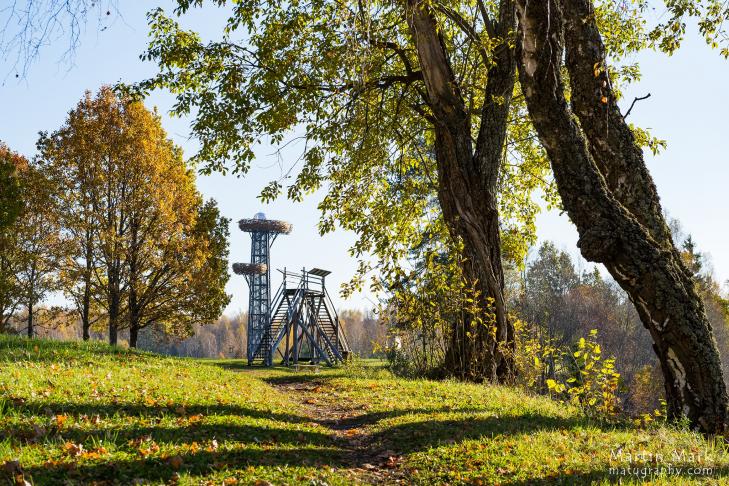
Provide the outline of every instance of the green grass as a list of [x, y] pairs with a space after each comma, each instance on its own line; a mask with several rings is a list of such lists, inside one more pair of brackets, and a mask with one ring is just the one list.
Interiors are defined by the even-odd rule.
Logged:
[[[504, 485], [622, 483], [684, 484], [694, 482], [729, 484], [729, 455], [722, 443], [706, 440], [691, 432], [667, 426], [638, 429], [629, 425], [611, 426], [587, 419], [574, 408], [511, 388], [395, 378], [375, 362], [316, 372], [246, 367], [242, 362], [182, 359], [112, 348], [98, 343], [68, 343], [0, 337], [0, 464], [18, 459], [25, 480], [33, 484], [267, 484], [342, 484], [365, 483], [468, 484]], [[654, 469], [671, 464], [682, 473], [648, 477], [616, 475], [610, 468]], [[690, 476], [687, 468], [711, 468]]]

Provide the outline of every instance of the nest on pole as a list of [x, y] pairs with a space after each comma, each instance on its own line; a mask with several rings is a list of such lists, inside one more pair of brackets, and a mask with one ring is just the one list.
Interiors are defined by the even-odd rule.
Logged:
[[262, 263], [257, 264], [251, 263], [233, 263], [233, 270], [235, 274], [242, 275], [258, 275], [265, 274], [268, 269], [267, 265]]
[[292, 229], [292, 225], [287, 222], [277, 220], [257, 219], [243, 219], [238, 222], [240, 230], [247, 232], [267, 232], [274, 233], [289, 234]]

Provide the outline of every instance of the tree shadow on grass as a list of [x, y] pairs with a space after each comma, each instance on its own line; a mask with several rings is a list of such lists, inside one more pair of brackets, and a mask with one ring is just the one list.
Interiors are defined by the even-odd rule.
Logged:
[[[65, 428], [61, 430], [50, 430], [42, 437], [25, 441], [20, 440], [21, 444], [46, 439], [60, 438], [64, 441], [84, 445], [88, 451], [95, 444], [112, 442], [118, 446], [125, 447], [129, 442], [152, 440], [160, 444], [190, 444], [194, 442], [202, 444], [216, 440], [220, 443], [228, 442], [242, 444], [262, 444], [268, 446], [299, 444], [306, 444], [316, 446], [331, 446], [335, 444], [333, 437], [325, 432], [249, 424], [223, 423], [218, 422], [210, 423], [187, 422], [175, 426], [168, 424], [141, 426], [106, 425], [100, 424], [91, 428]], [[11, 437], [18, 441], [18, 434], [24, 431], [0, 429], [0, 436]]]
[[207, 364], [215, 365], [227, 370], [240, 371], [252, 371], [268, 369], [264, 367], [259, 365], [248, 365], [247, 360], [214, 360], [206, 361]]
[[285, 374], [262, 378], [262, 381], [272, 386], [281, 386], [303, 384], [310, 384], [312, 387], [326, 383], [339, 378], [343, 378], [347, 376], [346, 370], [342, 368], [324, 368], [326, 373], [319, 372], [307, 369], [298, 371], [290, 368], [281, 367], [276, 369]]
[[250, 466], [277, 466], [283, 468], [290, 466], [307, 466], [318, 469], [325, 467], [342, 467], [347, 465], [343, 451], [331, 448], [296, 447], [287, 449], [269, 450], [261, 448], [241, 448], [233, 450], [202, 450], [179, 454], [180, 464], [177, 470], [169, 458], [158, 457], [118, 460], [112, 462], [90, 461], [50, 463], [37, 467], [25, 467], [26, 478], [31, 478], [34, 485], [77, 484], [89, 484], [94, 481], [112, 484], [131, 484], [137, 478], [155, 482], [170, 480], [175, 472], [186, 473], [195, 476], [211, 474], [217, 470], [234, 469], [244, 469]]
[[564, 418], [535, 414], [527, 414], [515, 416], [487, 417], [441, 420], [420, 420], [391, 426], [370, 436], [371, 442], [402, 454], [406, 454], [428, 450], [434, 447], [453, 444], [465, 440], [479, 439], [485, 437], [521, 435], [544, 431], [567, 430], [586, 425], [584, 421], [578, 418]]
[[345, 375], [345, 368], [340, 366], [334, 367], [322, 364], [316, 366], [302, 363], [300, 369], [295, 369], [293, 365], [287, 367], [281, 361], [275, 361], [273, 367], [268, 367], [258, 363], [249, 365], [246, 359], [236, 359], [234, 360], [209, 360], [208, 363], [215, 365], [227, 370], [255, 372], [256, 371], [275, 371], [287, 374], [283, 376], [264, 378], [264, 381], [274, 384], [280, 381], [285, 383], [294, 382], [304, 382], [320, 376], [325, 371], [327, 377], [339, 377]]
[[[137, 402], [104, 403], [86, 402], [44, 402], [28, 402], [18, 405], [9, 404], [22, 413], [36, 415], [54, 415], [65, 414], [77, 417], [86, 416], [90, 417], [98, 415], [102, 418], [110, 418], [118, 416], [141, 417], [159, 417], [173, 415], [179, 415], [177, 407], [182, 406], [177, 403], [170, 406], [160, 404], [148, 405]], [[197, 415], [201, 414], [205, 416], [238, 416], [259, 419], [266, 419], [294, 423], [302, 423], [311, 421], [308, 417], [291, 413], [284, 413], [269, 411], [238, 405], [210, 403], [212, 404], [184, 404], [184, 416]]]

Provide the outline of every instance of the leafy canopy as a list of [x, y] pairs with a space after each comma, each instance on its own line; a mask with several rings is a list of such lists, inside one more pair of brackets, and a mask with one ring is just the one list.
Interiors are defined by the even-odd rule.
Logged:
[[[265, 140], [283, 147], [297, 146], [299, 155], [276, 180], [263, 189], [260, 197], [267, 202], [283, 193], [295, 201], [323, 186], [328, 192], [321, 204], [320, 232], [327, 233], [339, 226], [356, 232], [359, 237], [351, 251], [361, 262], [350, 289], [359, 288], [372, 265], [387, 271], [398, 271], [424, 237], [446, 238], [437, 201], [438, 176], [433, 155], [433, 120], [403, 8], [399, 2], [314, 0], [309, 2], [268, 0], [233, 2], [214, 0], [210, 4], [230, 10], [226, 25], [218, 38], [206, 40], [194, 31], [184, 29], [176, 19], [203, 5], [203, 0], [179, 0], [174, 17], [157, 8], [148, 14], [152, 40], [142, 58], [159, 64], [159, 74], [128, 89], [142, 95], [154, 89], [168, 89], [177, 97], [172, 114], [192, 117], [192, 133], [202, 144], [193, 159], [205, 172], [246, 174], [255, 155], [255, 146]], [[538, 144], [517, 85], [510, 116], [499, 190], [504, 258], [520, 265], [535, 237], [535, 219], [539, 209], [537, 195], [545, 198], [549, 206], [558, 204], [544, 153]], [[493, 39], [484, 18], [496, 16], [497, 1], [442, 2], [434, 2], [442, 35], [462, 95], [472, 117], [473, 135], [477, 134], [486, 79], [494, 48], [504, 42], [512, 46], [514, 39]], [[640, 77], [637, 65], [625, 59], [651, 42], [643, 15], [648, 3], [600, 0], [596, 11], [614, 62], [610, 72], [617, 87]], [[661, 143], [642, 130], [637, 132], [642, 143], [658, 150]]]

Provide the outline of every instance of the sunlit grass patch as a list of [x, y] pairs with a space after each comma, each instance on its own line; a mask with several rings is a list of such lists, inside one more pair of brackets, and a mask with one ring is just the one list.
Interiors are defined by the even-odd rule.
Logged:
[[[380, 362], [371, 361], [334, 369], [323, 368], [297, 372], [289, 369], [249, 367], [238, 361], [181, 359], [113, 348], [97, 343], [61, 343], [0, 336], [0, 463], [7, 463], [3, 474], [12, 476], [14, 467], [32, 484], [159, 484], [164, 483], [193, 484], [331, 484], [382, 483], [428, 484], [598, 484], [621, 483], [685, 484], [691, 482], [728, 484], [729, 458], [722, 441], [708, 441], [697, 434], [677, 427], [655, 425], [641, 430], [630, 423], [611, 425], [585, 417], [574, 407], [516, 389], [446, 381], [408, 380], [392, 376]], [[675, 470], [670, 474], [645, 473], [671, 463]], [[687, 469], [698, 466], [702, 474], [690, 475]]]

